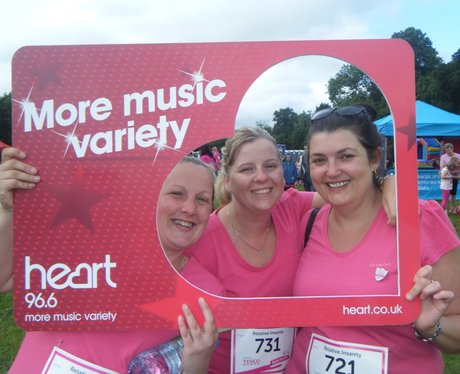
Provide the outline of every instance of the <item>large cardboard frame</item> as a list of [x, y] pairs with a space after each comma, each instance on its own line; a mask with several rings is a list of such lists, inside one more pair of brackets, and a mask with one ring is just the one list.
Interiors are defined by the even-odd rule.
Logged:
[[[218, 327], [262, 327], [324, 325], [401, 324], [414, 320], [420, 306], [418, 302], [406, 302], [404, 295], [411, 288], [413, 275], [419, 267], [417, 197], [417, 165], [415, 141], [415, 112], [414, 56], [411, 47], [403, 40], [310, 41], [130, 45], [51, 46], [24, 47], [15, 54], [13, 61], [13, 144], [28, 153], [30, 163], [38, 167], [43, 180], [33, 191], [20, 191], [15, 194], [14, 312], [17, 323], [26, 330], [54, 330], [90, 329], [103, 330], [174, 327], [182, 303], [188, 303], [198, 315], [196, 299], [203, 295], [214, 310]], [[227, 299], [207, 294], [188, 283], [171, 268], [160, 246], [155, 223], [158, 193], [167, 174], [182, 157], [201, 144], [233, 136], [239, 105], [249, 87], [264, 71], [285, 60], [304, 55], [319, 55], [337, 58], [354, 65], [371, 77], [385, 95], [394, 118], [397, 170], [403, 170], [397, 176], [399, 281], [398, 294], [394, 296]], [[153, 96], [152, 106], [124, 104], [137, 93]], [[177, 92], [176, 99], [167, 104], [171, 92]], [[202, 80], [196, 71], [205, 75]]]

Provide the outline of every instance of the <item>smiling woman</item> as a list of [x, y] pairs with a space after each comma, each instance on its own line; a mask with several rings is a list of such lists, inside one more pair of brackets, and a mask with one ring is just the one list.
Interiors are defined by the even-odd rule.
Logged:
[[186, 157], [177, 164], [167, 177], [160, 192], [157, 210], [157, 225], [160, 241], [167, 257], [176, 271], [181, 272], [189, 260], [183, 250], [198, 240], [205, 228], [213, 207], [213, 192], [214, 174], [211, 169], [198, 159], [191, 157]]
[[[221, 167], [216, 186], [216, 195], [222, 207], [212, 213], [207, 227], [201, 239], [190, 248], [192, 255], [221, 281], [229, 297], [239, 297], [290, 296], [292, 292], [292, 283], [297, 265], [298, 255], [302, 240], [297, 233], [303, 231], [300, 225], [301, 216], [313, 206], [321, 206], [321, 198], [311, 192], [300, 192], [294, 189], [284, 192], [284, 179], [280, 156], [274, 140], [265, 130], [257, 127], [246, 127], [237, 130], [232, 138], [228, 139], [222, 150]], [[247, 362], [247, 351], [255, 347], [247, 347], [244, 342], [244, 336], [283, 336], [279, 339], [280, 347], [270, 355], [261, 348], [251, 361], [251, 370], [273, 364], [279, 360], [286, 366], [285, 356], [290, 355], [293, 336], [293, 328], [256, 330], [250, 329], [240, 329], [220, 334], [218, 347], [211, 363], [209, 373], [229, 373], [231, 360], [237, 368]], [[231, 346], [235, 347], [235, 356], [230, 358]]]
[[[217, 334], [212, 313], [204, 300], [200, 299], [199, 304], [205, 320], [203, 327], [199, 326], [188, 307], [183, 307], [184, 316], [178, 316], [179, 330], [111, 331], [41, 331], [27, 332], [9, 373], [41, 372], [50, 366], [57, 365], [56, 360], [60, 360], [60, 365], [66, 365], [82, 372], [88, 368], [97, 366], [99, 372], [109, 373], [118, 372], [127, 372], [130, 361], [139, 353], [180, 335], [183, 341], [183, 357], [184, 373], [206, 373], [209, 360], [215, 346]], [[185, 249], [199, 238], [205, 227], [212, 208], [213, 186], [213, 173], [198, 160], [186, 158], [177, 165], [168, 177], [159, 200], [158, 224], [162, 243], [166, 253], [171, 256], [171, 263], [189, 281], [214, 294], [223, 295], [224, 291], [219, 282], [196, 262], [184, 255]], [[12, 204], [13, 190], [33, 190], [40, 181], [37, 169], [25, 163], [26, 153], [14, 148], [7, 148], [2, 153], [2, 162], [0, 166], [0, 279], [0, 289], [5, 292], [13, 289], [12, 264], [13, 209]], [[26, 262], [26, 275], [40, 275], [42, 287], [46, 286], [45, 278], [58, 288], [76, 286], [71, 282], [60, 283], [59, 279], [50, 278], [51, 270], [35, 262]], [[99, 282], [103, 280], [113, 286], [110, 270], [114, 265], [107, 254], [105, 261], [91, 266], [85, 263], [77, 265], [75, 273], [81, 268], [90, 271], [88, 274], [96, 276], [99, 269]], [[94, 313], [82, 313], [54, 314], [54, 318], [66, 321], [85, 319], [93, 321], [98, 320], [115, 320], [118, 314], [102, 311]], [[59, 264], [59, 275], [70, 273], [72, 269], [63, 264]], [[32, 295], [27, 299], [31, 304], [38, 301]], [[97, 287], [97, 282], [88, 283], [88, 287]], [[51, 297], [46, 300], [47, 304], [55, 302]]]
[[[302, 254], [294, 283], [294, 296], [397, 295], [398, 263], [396, 241], [396, 228], [386, 224], [382, 204], [382, 194], [377, 172], [381, 155], [379, 136], [373, 122], [373, 110], [364, 104], [323, 111], [313, 115], [309, 133], [309, 144], [312, 180], [315, 187], [328, 204], [319, 211], [307, 245]], [[460, 352], [460, 298], [454, 296], [460, 293], [458, 269], [460, 265], [460, 242], [440, 205], [434, 201], [419, 201], [421, 255], [423, 267], [414, 275], [414, 287], [405, 295], [408, 301], [421, 297], [422, 306], [419, 316], [413, 323], [399, 326], [333, 326], [303, 327], [297, 335], [292, 357], [286, 373], [323, 372], [349, 366], [358, 372], [401, 374], [411, 372], [416, 367], [418, 373], [441, 373], [443, 365], [441, 351]], [[400, 313], [400, 308], [383, 308], [347, 309], [348, 314]], [[328, 351], [327, 355], [318, 352]]]

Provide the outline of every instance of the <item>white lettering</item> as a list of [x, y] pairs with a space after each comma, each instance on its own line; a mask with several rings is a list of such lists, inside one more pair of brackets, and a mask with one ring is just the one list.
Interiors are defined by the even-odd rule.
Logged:
[[54, 126], [53, 116], [54, 100], [47, 100], [43, 102], [41, 110], [40, 108], [39, 114], [35, 105], [33, 102], [29, 102], [25, 103], [23, 107], [24, 111], [24, 131], [28, 132], [32, 131], [32, 122], [35, 126], [35, 130], [42, 130], [46, 119], [46, 128], [53, 128]]
[[48, 314], [39, 314], [31, 315], [33, 314], [28, 314], [23, 318], [25, 318], [25, 322], [47, 322], [51, 320], [51, 316]]
[[86, 123], [86, 113], [89, 108], [90, 117], [98, 122], [106, 119], [110, 116], [112, 108], [111, 102], [106, 98], [98, 98], [91, 103], [89, 100], [78, 102], [77, 106], [71, 103], [64, 103], [57, 108], [54, 113], [54, 100], [52, 99], [43, 101], [41, 109], [37, 109], [34, 103], [30, 102], [24, 103], [23, 107], [24, 111], [24, 131], [28, 132], [32, 131], [34, 125], [35, 130], [42, 130], [46, 122], [46, 129], [54, 128], [55, 122], [62, 127], [68, 126], [77, 121], [80, 123]]
[[62, 263], [58, 263], [51, 265], [47, 271], [44, 266], [37, 264], [31, 264], [30, 256], [25, 256], [25, 289], [31, 289], [31, 276], [32, 272], [37, 271], [40, 278], [40, 288], [45, 290], [48, 286], [55, 289], [64, 289], [68, 287], [76, 289], [85, 289], [98, 288], [98, 278], [99, 270], [104, 269], [105, 283], [110, 287], [115, 288], [118, 286], [113, 281], [111, 275], [111, 269], [116, 268], [117, 264], [111, 261], [110, 255], [105, 255], [105, 261], [102, 263], [79, 263], [73, 272], [69, 266]]
[[221, 101], [226, 96], [226, 92], [225, 91], [221, 91], [221, 92], [217, 94], [213, 94], [212, 90], [216, 87], [225, 88], [226, 88], [226, 85], [224, 81], [220, 80], [213, 80], [206, 86], [205, 91], [205, 95], [208, 101], [211, 102], [215, 103]]
[[185, 84], [179, 87], [174, 86], [169, 88], [169, 100], [166, 101], [165, 89], [161, 88], [154, 91], [148, 90], [141, 93], [137, 92], [125, 94], [123, 99], [124, 115], [128, 116], [132, 114], [132, 110], [134, 105], [134, 114], [141, 114], [145, 112], [155, 112], [157, 108], [163, 111], [177, 108], [177, 106], [184, 107], [188, 107], [195, 103], [197, 105], [202, 105], [206, 100], [211, 103], [216, 103], [224, 99], [226, 95], [225, 89], [227, 84], [220, 79], [216, 79], [209, 82], [203, 81], [196, 82], [194, 86], [190, 84]]
[[180, 148], [185, 138], [191, 119], [187, 117], [180, 122], [174, 120], [168, 121], [166, 115], [159, 116], [159, 120], [156, 126], [149, 124], [145, 124], [136, 129], [133, 119], [127, 122], [127, 128], [84, 135], [80, 139], [76, 136], [70, 137], [70, 143], [74, 150], [75, 154], [78, 158], [84, 157], [88, 150], [97, 155], [106, 154], [122, 151], [125, 147], [129, 150], [134, 149], [136, 145], [143, 148], [152, 147], [155, 143], [163, 145], [168, 144], [168, 135], [173, 137], [174, 150]]

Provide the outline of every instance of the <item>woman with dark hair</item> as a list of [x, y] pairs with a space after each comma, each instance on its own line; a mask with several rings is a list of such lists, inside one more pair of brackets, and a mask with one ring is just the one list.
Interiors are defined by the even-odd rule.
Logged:
[[[372, 112], [363, 105], [325, 109], [313, 115], [309, 133], [309, 151], [312, 180], [316, 190], [327, 203], [318, 213], [306, 247], [301, 256], [294, 284], [294, 296], [389, 295], [398, 295], [398, 261], [396, 243], [396, 228], [387, 224], [382, 202], [381, 179], [379, 168], [381, 155], [380, 138], [372, 121]], [[423, 266], [414, 277], [414, 286], [406, 295], [408, 301], [420, 296], [422, 303], [421, 312], [412, 325], [394, 326], [325, 326], [302, 328], [296, 338], [293, 355], [287, 373], [313, 373], [334, 372], [346, 367], [353, 372], [403, 374], [413, 372], [430, 374], [442, 372], [443, 360], [440, 352], [460, 352], [460, 296], [460, 271], [460, 242], [452, 225], [436, 201], [420, 201], [420, 241]]]

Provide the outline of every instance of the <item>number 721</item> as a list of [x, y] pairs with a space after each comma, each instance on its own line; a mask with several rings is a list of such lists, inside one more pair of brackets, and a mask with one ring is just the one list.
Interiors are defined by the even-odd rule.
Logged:
[[[333, 356], [327, 355], [324, 356], [329, 359], [329, 362], [326, 369], [326, 372], [329, 372], [330, 369], [334, 370], [334, 369], [333, 365], [335, 361], [337, 365], [334, 372], [332, 373], [339, 374], [354, 374], [355, 363], [354, 360], [347, 362], [342, 358], [337, 358]], [[351, 371], [349, 372], [342, 371], [340, 370], [344, 369], [347, 365], [350, 366]]]

